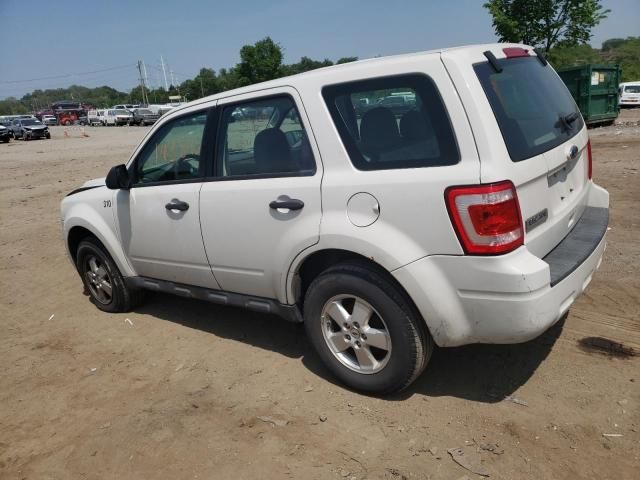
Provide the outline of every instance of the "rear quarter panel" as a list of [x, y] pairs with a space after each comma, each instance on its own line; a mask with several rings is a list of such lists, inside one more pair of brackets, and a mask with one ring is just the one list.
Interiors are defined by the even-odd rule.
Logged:
[[[440, 59], [439, 53], [399, 59], [391, 58], [369, 64], [365, 70], [359, 65], [301, 79], [297, 85], [310, 118], [325, 169], [322, 184], [322, 217], [320, 241], [297, 258], [288, 275], [288, 299], [292, 300], [292, 277], [307, 256], [315, 251], [334, 248], [351, 251], [369, 258], [391, 271], [425, 256], [436, 254], [459, 255], [463, 253], [450, 221], [444, 200], [444, 191], [449, 186], [479, 182], [480, 175], [479, 161], [472, 134], [462, 104]], [[371, 171], [359, 171], [352, 164], [322, 96], [322, 88], [326, 85], [406, 73], [420, 73], [428, 75], [435, 82], [447, 110], [460, 153], [460, 163], [450, 166]], [[380, 215], [377, 221], [368, 227], [356, 227], [347, 216], [347, 204], [352, 195], [366, 191], [377, 199], [380, 207]]]

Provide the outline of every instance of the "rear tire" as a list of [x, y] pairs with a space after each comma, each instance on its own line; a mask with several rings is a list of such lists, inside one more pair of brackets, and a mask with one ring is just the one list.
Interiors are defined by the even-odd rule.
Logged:
[[127, 312], [140, 303], [143, 298], [143, 292], [139, 290], [128, 287], [115, 263], [99, 241], [95, 238], [89, 237], [80, 242], [76, 257], [76, 265], [86, 290], [89, 294], [92, 302], [100, 310], [112, 313]]
[[304, 320], [306, 332], [315, 351], [328, 369], [343, 383], [356, 390], [367, 393], [388, 394], [402, 390], [411, 384], [425, 368], [433, 351], [433, 341], [421, 317], [403, 292], [381, 272], [365, 264], [354, 264], [334, 266], [321, 274], [309, 285], [304, 301]]

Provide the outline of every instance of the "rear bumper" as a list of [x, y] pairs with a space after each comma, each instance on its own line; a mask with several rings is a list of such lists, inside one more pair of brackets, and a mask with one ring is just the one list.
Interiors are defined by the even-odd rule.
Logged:
[[454, 346], [472, 343], [519, 343], [537, 337], [560, 319], [589, 284], [595, 271], [599, 267], [606, 244], [605, 237], [608, 220], [608, 192], [592, 184], [591, 201], [580, 220], [560, 244], [543, 259], [535, 256], [524, 246], [509, 254], [493, 257], [465, 256], [429, 256], [392, 272], [408, 292], [423, 316], [436, 343], [440, 346]]

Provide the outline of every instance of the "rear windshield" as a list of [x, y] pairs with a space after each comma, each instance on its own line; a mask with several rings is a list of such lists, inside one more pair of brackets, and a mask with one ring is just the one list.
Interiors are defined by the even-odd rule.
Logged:
[[576, 135], [583, 128], [583, 119], [573, 99], [563, 82], [548, 65], [544, 65], [535, 57], [524, 57], [498, 60], [498, 64], [503, 70], [497, 73], [488, 62], [475, 64], [474, 68], [495, 115], [510, 156], [513, 161], [521, 161], [540, 154], [558, 146]]

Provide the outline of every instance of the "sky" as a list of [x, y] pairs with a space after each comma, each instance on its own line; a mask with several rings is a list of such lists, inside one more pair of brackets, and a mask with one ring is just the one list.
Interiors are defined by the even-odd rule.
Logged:
[[[367, 0], [272, 1], [249, 0], [224, 1], [190, 0], [171, 1], [151, 0], [114, 0], [97, 2], [84, 0], [0, 0], [0, 45], [4, 46], [0, 62], [0, 99], [10, 96], [19, 97], [37, 88], [57, 88], [77, 84], [91, 87], [107, 85], [126, 92], [137, 84], [137, 60], [144, 60], [150, 85], [156, 87], [163, 83], [160, 56], [168, 64], [167, 77], [173, 70], [176, 83], [192, 78], [201, 67], [228, 68], [239, 62], [239, 48], [269, 36], [284, 48], [285, 63], [295, 63], [303, 56], [319, 59], [355, 56], [362, 58], [419, 51], [468, 44], [496, 41], [488, 12], [482, 6], [484, 0]], [[603, 5], [611, 10], [609, 17], [593, 30], [592, 45], [598, 48], [605, 39], [640, 35], [640, 0], [603, 0]]]

